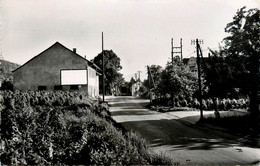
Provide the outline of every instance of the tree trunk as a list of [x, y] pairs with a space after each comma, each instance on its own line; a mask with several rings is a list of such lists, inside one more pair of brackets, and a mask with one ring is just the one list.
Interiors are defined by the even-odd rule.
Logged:
[[250, 90], [250, 97], [249, 95], [250, 101], [250, 111], [252, 122], [251, 126], [252, 124], [253, 133], [258, 133], [259, 131], [259, 96], [258, 98], [259, 90], [259, 56], [256, 51], [252, 51], [252, 54], [250, 58], [251, 67], [250, 72], [250, 85], [251, 83]]

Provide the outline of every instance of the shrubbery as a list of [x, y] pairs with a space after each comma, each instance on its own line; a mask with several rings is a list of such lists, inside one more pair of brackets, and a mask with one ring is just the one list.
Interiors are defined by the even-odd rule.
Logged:
[[90, 100], [85, 93], [73, 92], [62, 92], [34, 91], [22, 92], [0, 91], [1, 128], [1, 163], [9, 165], [20, 165], [27, 164], [31, 165], [40, 164], [67, 164], [65, 165], [76, 164], [121, 165], [138, 164], [171, 164], [169, 159], [163, 157], [149, 151], [144, 140], [133, 133], [126, 133], [115, 124], [108, 111], [108, 107], [106, 103], [102, 103], [97, 100]]
[[[232, 109], [244, 109], [248, 108], [249, 104], [249, 103], [248, 99], [231, 99], [227, 98], [221, 99], [213, 99], [210, 98], [206, 99], [202, 99], [202, 109], [205, 110], [214, 110], [217, 105], [218, 110], [222, 110], [226, 111]], [[174, 98], [174, 102], [173, 106], [176, 107], [186, 107], [199, 109], [200, 108], [200, 104], [197, 98], [194, 98], [190, 97], [186, 99], [182, 97], [178, 96], [179, 97]], [[152, 105], [171, 106], [172, 106], [172, 99], [168, 98], [162, 98], [158, 99], [155, 99], [152, 101]]]

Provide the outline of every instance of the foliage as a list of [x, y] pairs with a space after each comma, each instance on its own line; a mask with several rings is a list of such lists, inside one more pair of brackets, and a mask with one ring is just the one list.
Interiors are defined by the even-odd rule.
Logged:
[[13, 90], [13, 85], [11, 80], [6, 80], [8, 79], [4, 80], [3, 81], [0, 87], [1, 87], [1, 90]]
[[227, 97], [238, 98], [246, 96], [248, 92], [249, 77], [249, 73], [248, 68], [249, 68], [248, 59], [246, 56], [227, 56], [223, 50], [219, 52], [212, 56], [208, 59], [206, 68], [204, 68], [205, 74], [205, 83], [208, 87], [208, 93], [210, 97], [218, 97], [222, 98]]
[[250, 9], [246, 11], [244, 7], [237, 11], [236, 15], [233, 17], [233, 21], [227, 24], [225, 31], [230, 34], [228, 37], [224, 38], [225, 46], [224, 48], [217, 51], [210, 51], [214, 54], [208, 61], [208, 65], [205, 69], [206, 75], [206, 83], [209, 88], [209, 95], [213, 97], [218, 97], [222, 98], [227, 97], [238, 98], [243, 97], [249, 94], [249, 89], [251, 84], [250, 77], [250, 68], [253, 66], [249, 59], [254, 55], [258, 55], [259, 60], [260, 48], [260, 42], [259, 38], [260, 28], [259, 13], [259, 9]]
[[181, 63], [179, 64], [173, 64], [173, 65], [168, 63], [165, 69], [162, 71], [161, 76], [161, 80], [158, 87], [158, 92], [160, 92], [162, 96], [166, 97], [167, 96], [171, 96], [172, 98], [176, 97], [181, 96], [189, 97], [193, 95], [197, 88], [197, 76]]
[[[225, 98], [221, 99], [217, 98], [213, 99], [211, 98], [207, 98], [209, 99], [202, 99], [202, 109], [206, 111], [215, 110], [216, 108], [219, 110], [224, 111], [228, 111], [232, 109], [247, 109], [249, 105], [249, 100], [247, 99], [233, 99]], [[187, 97], [189, 98], [184, 98], [180, 96], [174, 98], [174, 107], [179, 107], [179, 109], [178, 108], [174, 109], [173, 108], [168, 108], [162, 112], [174, 110], [182, 110], [181, 108], [191, 108], [198, 109], [200, 108], [200, 104], [197, 98]], [[154, 99], [152, 102], [151, 108], [156, 108], [153, 106], [163, 107], [167, 107], [172, 106], [171, 99], [167, 98], [160, 98], [158, 99]], [[159, 111], [161, 110], [159, 109], [158, 109]]]
[[[114, 50], [104, 50], [104, 59], [105, 77], [105, 87], [107, 92], [113, 94], [118, 91], [119, 88], [120, 90], [120, 86], [124, 83], [124, 80], [122, 74], [118, 72], [122, 69], [122, 68], [120, 64], [120, 58], [112, 51]], [[96, 65], [101, 69], [102, 69], [102, 63], [103, 53], [101, 52], [93, 60]], [[101, 80], [100, 83], [101, 87], [102, 87], [103, 82]], [[103, 78], [101, 77], [100, 77], [101, 79]], [[99, 88], [101, 89], [103, 88]]]
[[[107, 103], [101, 103], [97, 100], [90, 99], [84, 92], [67, 92], [29, 91], [25, 92], [15, 91], [0, 91], [1, 130], [1, 163], [8, 165], [63, 165], [82, 164], [87, 165], [91, 164], [102, 165], [119, 165], [142, 164], [153, 164], [154, 154], [148, 150], [145, 140], [133, 133], [126, 133], [115, 123], [109, 114]], [[162, 162], [159, 164], [167, 164]]]
[[2, 59], [0, 59], [0, 81], [7, 80], [7, 81], [11, 81], [12, 84], [13, 75], [12, 71], [13, 71], [19, 67], [21, 65], [19, 65], [15, 63], [10, 62]]
[[259, 33], [260, 29], [259, 14], [259, 9], [253, 8], [255, 9], [250, 9], [246, 11], [246, 7], [242, 7], [244, 8], [239, 9], [234, 17], [232, 22], [228, 23], [225, 29], [225, 32], [230, 33], [230, 36], [226, 37], [224, 40], [225, 44], [225, 48], [228, 54], [231, 55], [244, 55], [248, 56], [252, 55], [252, 51], [260, 52], [260, 48]]
[[153, 65], [149, 66], [150, 73], [152, 78], [150, 78], [150, 88], [153, 88], [158, 86], [161, 79], [161, 75], [163, 68], [159, 65]]

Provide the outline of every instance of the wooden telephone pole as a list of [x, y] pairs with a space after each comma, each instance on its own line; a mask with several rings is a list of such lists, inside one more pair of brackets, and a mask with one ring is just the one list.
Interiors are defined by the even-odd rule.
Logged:
[[103, 103], [105, 100], [105, 70], [104, 65], [105, 67], [104, 62], [104, 51], [103, 36], [103, 31], [102, 33], [102, 76], [103, 90]]
[[201, 58], [203, 58], [202, 51], [200, 47], [200, 43], [203, 44], [203, 40], [200, 40], [196, 39], [196, 41], [192, 40], [191, 43], [192, 44], [196, 44], [197, 60], [198, 76], [199, 93], [200, 111], [200, 118], [202, 121], [203, 117], [202, 102], [201, 85], [202, 87], [201, 82]]

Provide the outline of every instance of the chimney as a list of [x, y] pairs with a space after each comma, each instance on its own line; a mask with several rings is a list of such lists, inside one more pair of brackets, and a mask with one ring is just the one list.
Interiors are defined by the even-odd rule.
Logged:
[[73, 48], [73, 52], [76, 53], [76, 48]]
[[86, 55], [84, 55], [85, 60], [86, 59]]

